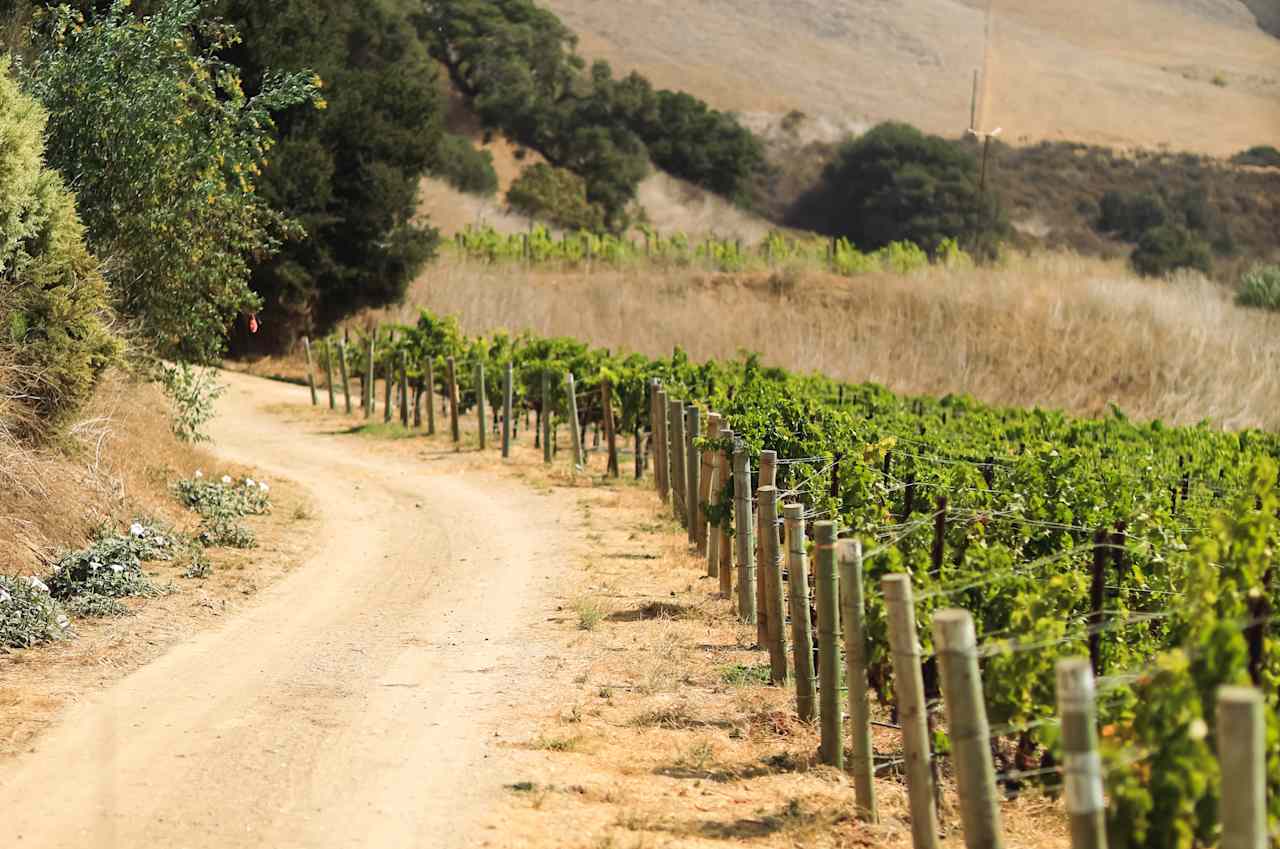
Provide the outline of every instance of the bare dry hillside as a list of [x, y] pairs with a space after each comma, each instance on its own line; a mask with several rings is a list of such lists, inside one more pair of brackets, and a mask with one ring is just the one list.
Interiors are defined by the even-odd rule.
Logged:
[[978, 124], [985, 129], [1001, 126], [1011, 141], [1068, 139], [1117, 146], [1168, 147], [1212, 154], [1227, 154], [1280, 137], [1280, 40], [1262, 29], [1276, 25], [1273, 0], [995, 0], [704, 0], [692, 4], [667, 0], [545, 0], [581, 37], [580, 51], [589, 58], [608, 58], [619, 73], [637, 69], [661, 86], [688, 90], [721, 108], [777, 116], [797, 109], [822, 120], [811, 125], [836, 130], [891, 118], [909, 121], [931, 131], [955, 136], [968, 126], [974, 69], [984, 69]]

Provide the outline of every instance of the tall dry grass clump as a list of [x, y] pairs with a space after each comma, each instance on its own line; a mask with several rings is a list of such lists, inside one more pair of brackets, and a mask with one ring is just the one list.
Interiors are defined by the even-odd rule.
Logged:
[[434, 266], [415, 284], [404, 307], [362, 318], [411, 321], [419, 307], [458, 315], [467, 332], [484, 332], [499, 328], [575, 336], [598, 345], [659, 355], [679, 345], [696, 358], [731, 357], [743, 348], [760, 352], [768, 363], [802, 371], [820, 371], [841, 380], [878, 382], [908, 394], [967, 393], [990, 403], [1058, 408], [1085, 415], [1101, 414], [1113, 403], [1133, 417], [1187, 423], [1208, 419], [1225, 428], [1280, 427], [1280, 317], [1239, 308], [1226, 290], [1196, 275], [1160, 282], [1135, 278], [1122, 264], [1061, 254], [1014, 258], [995, 268], [932, 268], [912, 275], [870, 274], [846, 279], [804, 269], [780, 269], [770, 274], [716, 274], [686, 269], [548, 270], [449, 262]]

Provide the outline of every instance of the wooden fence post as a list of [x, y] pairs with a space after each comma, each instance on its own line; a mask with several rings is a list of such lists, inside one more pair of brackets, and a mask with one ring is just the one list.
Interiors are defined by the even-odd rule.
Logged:
[[752, 490], [749, 458], [745, 444], [740, 440], [735, 443], [733, 462], [735, 503], [734, 520], [738, 566], [738, 611], [739, 621], [749, 624], [756, 624], [756, 566], [754, 558], [754, 524], [751, 497]]
[[[764, 560], [764, 538], [767, 530], [759, 508], [758, 498], [755, 531], [756, 561], [756, 594], [758, 641], [761, 646], [769, 643], [771, 599], [769, 584], [769, 571], [772, 565]], [[757, 492], [760, 487], [776, 485], [777, 455], [775, 451], [762, 451], [757, 484]], [[777, 535], [776, 514], [775, 521], [771, 529], [775, 536], [775, 553], [780, 548], [776, 545]]]
[[[733, 545], [729, 532], [729, 523], [727, 522], [720, 526], [719, 559], [717, 569], [720, 593], [723, 598], [728, 599], [733, 597]], [[719, 475], [722, 482], [721, 491], [732, 485], [731, 460], [732, 447], [720, 452], [719, 465]], [[732, 430], [722, 423], [721, 434], [721, 441], [731, 446], [735, 444], [735, 436]]]
[[1089, 633], [1088, 644], [1092, 672], [1093, 676], [1102, 675], [1101, 641], [1101, 627], [1104, 620], [1105, 584], [1106, 565], [1109, 559], [1107, 546], [1109, 535], [1105, 528], [1100, 528], [1094, 533], [1091, 567], [1091, 587], [1090, 591], [1091, 609], [1088, 620]]
[[476, 387], [479, 448], [483, 452], [487, 446], [486, 435], [486, 399], [484, 366], [482, 362], [477, 362], [476, 369]]
[[661, 503], [667, 503], [670, 496], [670, 486], [669, 482], [670, 466], [667, 421], [668, 398], [660, 383], [655, 380], [655, 402], [652, 414], [652, 430], [654, 437], [654, 464], [655, 480]]
[[816, 602], [818, 619], [820, 720], [821, 730], [820, 758], [823, 763], [844, 769], [843, 707], [840, 695], [841, 685], [839, 600], [839, 583], [836, 562], [836, 524], [830, 520], [814, 523], [816, 571]]
[[573, 374], [570, 372], [566, 374], [566, 397], [570, 422], [571, 442], [573, 454], [572, 464], [575, 469], [583, 468], [585, 462], [579, 420], [579, 415], [576, 398], [576, 386]]
[[705, 513], [700, 502], [701, 482], [701, 468], [700, 455], [695, 443], [701, 438], [701, 413], [695, 405], [691, 404], [686, 407], [686, 498], [688, 542], [697, 548], [701, 534], [698, 529], [700, 517], [705, 526]]
[[914, 849], [938, 849], [937, 818], [931, 766], [931, 753], [921, 666], [921, 653], [916, 631], [913, 595], [909, 576], [905, 574], [890, 574], [882, 578], [882, 591], [887, 613], [895, 692], [898, 698], [899, 721], [902, 731], [913, 845]]
[[978, 662], [976, 634], [972, 617], [967, 610], [946, 609], [935, 612], [933, 630], [940, 672], [944, 705], [952, 749], [952, 761], [956, 775], [964, 839], [967, 849], [1001, 849], [1003, 842], [999, 806], [988, 723]]
[[347, 415], [351, 415], [353, 411], [349, 381], [349, 377], [345, 342], [339, 342], [339, 356], [340, 374], [342, 381], [345, 403], [345, 411]]
[[375, 365], [375, 357], [376, 345], [375, 338], [371, 334], [368, 347], [368, 360], [365, 375], [366, 386], [364, 387], [365, 407], [364, 412], [366, 420], [371, 418], [376, 399], [375, 394], [375, 382], [376, 378]]
[[541, 423], [541, 435], [544, 464], [550, 464], [552, 460], [551, 417], [551, 380], [550, 373], [544, 370], [542, 376], [542, 395], [540, 415]]
[[802, 504], [789, 503], [783, 506], [788, 563], [788, 586], [792, 629], [793, 665], [796, 688], [797, 710], [800, 719], [807, 722], [816, 718], [816, 683], [814, 679], [812, 628], [811, 622], [807, 564], [806, 560], [804, 508]]
[[845, 684], [848, 695], [851, 754], [848, 765], [854, 784], [858, 818], [866, 822], [878, 822], [874, 776], [874, 755], [871, 730], [871, 717], [867, 677], [862, 548], [860, 540], [842, 540], [839, 545], [840, 587], [846, 665]]
[[503, 398], [502, 454], [503, 459], [509, 458], [510, 454], [512, 431], [513, 383], [513, 363], [507, 362], [504, 371]]
[[1101, 761], [1097, 749], [1098, 736], [1096, 724], [1095, 687], [1090, 661], [1083, 658], [1064, 658], [1056, 664], [1056, 691], [1062, 735], [1065, 804], [1073, 849], [1106, 849], [1105, 807]]
[[679, 400], [669, 400], [667, 410], [670, 464], [670, 476], [673, 514], [682, 525], [688, 520], [684, 498], [687, 491], [686, 476], [684, 468], [684, 435], [683, 402]]
[[616, 428], [612, 405], [612, 389], [610, 381], [606, 379], [601, 382], [602, 417], [606, 434], [607, 454], [607, 473], [610, 477], [619, 478], [620, 474]]
[[393, 410], [392, 395], [393, 397], [393, 387], [395, 383], [395, 360], [394, 351], [389, 351], [386, 361], [384, 380], [385, 384], [384, 391], [384, 424], [390, 424]]
[[[706, 559], [708, 570], [708, 576], [714, 577], [718, 574], [712, 567], [717, 563], [718, 551], [714, 550], [718, 541], [718, 535], [712, 532], [708, 524], [707, 507], [714, 507], [715, 489], [718, 482], [716, 478], [716, 459], [714, 450], [709, 448], [701, 452], [699, 499], [701, 507], [700, 514], [700, 526], [699, 551]], [[718, 413], [709, 411], [707, 425], [707, 437], [709, 441], [719, 440], [722, 419]]]
[[456, 366], [455, 358], [451, 356], [446, 359], [446, 370], [448, 401], [450, 414], [451, 438], [455, 445], [460, 442], [460, 431], [458, 409], [458, 396]]
[[326, 340], [323, 344], [324, 362], [326, 374], [326, 382], [329, 406], [330, 410], [336, 410], [336, 403], [334, 382], [333, 355], [333, 346], [330, 341]]
[[318, 406], [318, 400], [315, 382], [313, 358], [309, 338], [305, 336], [302, 338], [307, 366], [307, 378], [310, 391], [311, 401], [314, 406]]
[[775, 484], [764, 484], [757, 489], [758, 532], [760, 537], [758, 568], [765, 576], [765, 607], [766, 637], [764, 641], [770, 656], [771, 683], [781, 687], [787, 683], [788, 667], [786, 652], [785, 617], [786, 605], [783, 596], [782, 563], [778, 532], [778, 493]]
[[403, 349], [399, 352], [398, 361], [400, 375], [399, 396], [401, 426], [408, 429], [409, 423], [409, 407], [410, 403], [407, 368], [407, 354]]
[[434, 380], [434, 357], [428, 356], [426, 359], [426, 395], [427, 423], [428, 435], [434, 435], [436, 431], [435, 411], [434, 404], [435, 387]]
[[1220, 808], [1222, 831], [1220, 849], [1264, 849], [1268, 844], [1266, 792], [1266, 733], [1264, 717], [1265, 704], [1260, 691], [1251, 687], [1219, 687], [1217, 694], [1217, 746], [1222, 778]]

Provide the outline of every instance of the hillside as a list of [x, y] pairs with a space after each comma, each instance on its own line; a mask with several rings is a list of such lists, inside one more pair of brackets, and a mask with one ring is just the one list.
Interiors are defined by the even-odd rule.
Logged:
[[825, 120], [809, 124], [834, 134], [889, 118], [909, 121], [926, 130], [952, 136], [968, 127], [974, 69], [985, 69], [979, 102], [979, 127], [1002, 127], [1008, 141], [1068, 140], [1119, 147], [1160, 147], [1225, 156], [1280, 135], [1280, 41], [1262, 28], [1276, 29], [1276, 14], [1261, 0], [1132, 0], [1123, 4], [1097, 0], [1065, 4], [1043, 0], [832, 0], [823, 4], [809, 0], [709, 0], [696, 4], [676, 4], [667, 0], [636, 0], [625, 7], [593, 0], [549, 0], [545, 3], [580, 36], [580, 53], [609, 60], [619, 74], [638, 69], [657, 85], [687, 90], [719, 108], [737, 110], [761, 123], [796, 110]]

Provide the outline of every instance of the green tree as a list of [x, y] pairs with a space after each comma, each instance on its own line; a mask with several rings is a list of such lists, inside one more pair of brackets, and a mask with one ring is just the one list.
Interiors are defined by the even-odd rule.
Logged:
[[354, 3], [343, 0], [221, 0], [215, 8], [240, 29], [244, 40], [226, 55], [240, 66], [253, 87], [270, 78], [270, 68], [311, 67], [324, 79], [327, 111], [296, 107], [278, 117], [282, 143], [263, 173], [262, 194], [303, 224], [309, 238], [289, 240], [278, 255], [256, 268], [251, 283], [265, 303], [264, 332], [253, 338], [240, 327], [233, 339], [233, 351], [286, 348], [302, 331], [322, 332], [341, 318], [365, 307], [381, 306], [398, 300], [439, 246], [439, 232], [417, 218], [418, 184], [424, 172], [449, 172], [441, 165], [449, 150], [442, 150], [444, 104], [434, 63], [400, 7], [384, 0]]
[[21, 93], [10, 73], [9, 59], [0, 57], [0, 334], [0, 393], [7, 401], [0, 409], [0, 429], [36, 437], [47, 427], [59, 423], [88, 398], [98, 376], [116, 357], [119, 345], [109, 330], [110, 313], [106, 285], [98, 271], [98, 263], [85, 246], [83, 228], [76, 214], [73, 197], [65, 188], [59, 175], [42, 162], [46, 113], [31, 98]]
[[300, 233], [299, 227], [257, 193], [258, 175], [274, 142], [274, 112], [305, 102], [323, 106], [312, 73], [268, 73], [252, 97], [242, 89], [239, 70], [219, 56], [239, 38], [233, 28], [205, 18], [202, 0], [164, 0], [152, 15], [138, 19], [125, 0], [115, 0], [105, 12], [85, 14], [61, 6], [48, 13], [40, 30], [38, 59], [28, 68], [29, 86], [49, 111], [48, 158], [77, 188], [91, 246], [105, 260], [121, 312], [138, 323], [144, 337], [159, 354], [184, 360], [211, 361], [222, 354], [228, 329], [240, 313], [257, 309], [261, 301], [248, 286], [252, 263], [277, 250], [283, 238]]
[[596, 231], [603, 228], [604, 215], [602, 210], [588, 200], [586, 184], [583, 178], [569, 171], [541, 163], [528, 167], [507, 191], [507, 201], [511, 208], [528, 216], [542, 219], [564, 229]]
[[1190, 268], [1208, 274], [1212, 267], [1212, 258], [1209, 246], [1199, 237], [1179, 224], [1164, 224], [1146, 230], [1141, 236], [1131, 258], [1132, 265], [1139, 274], [1146, 276], [1160, 276], [1180, 268]]
[[940, 137], [928, 135], [905, 123], [884, 123], [844, 145], [825, 170], [819, 183], [804, 201], [806, 222], [827, 233], [846, 237], [862, 250], [875, 250], [897, 241], [910, 241], [934, 254], [946, 239], [956, 239], [972, 252], [988, 256], [1009, 227], [996, 199], [980, 192], [978, 166], [972, 155]]

